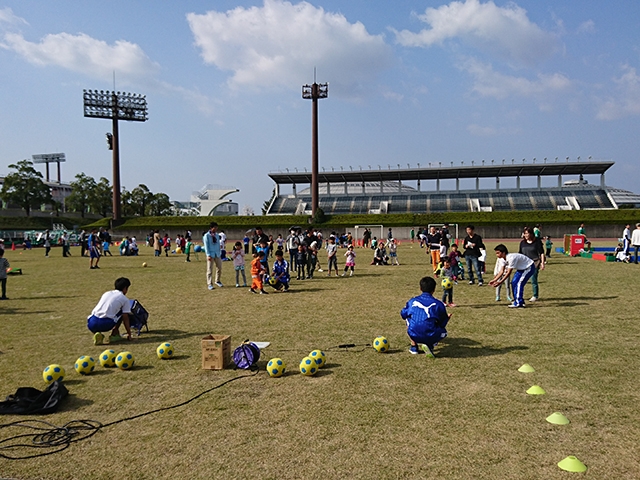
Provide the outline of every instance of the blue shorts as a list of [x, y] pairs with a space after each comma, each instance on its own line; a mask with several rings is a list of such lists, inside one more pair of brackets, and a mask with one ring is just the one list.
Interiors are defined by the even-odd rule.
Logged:
[[436, 328], [436, 330], [428, 334], [423, 335], [419, 336], [411, 336], [409, 337], [416, 343], [429, 345], [427, 346], [432, 347], [437, 343], [447, 336], [447, 331], [443, 328]]
[[98, 247], [93, 246], [89, 248], [90, 257], [91, 259], [98, 258], [100, 258], [100, 254], [97, 248]]
[[112, 331], [118, 321], [110, 318], [100, 318], [93, 315], [88, 318], [87, 323], [87, 327], [92, 333]]

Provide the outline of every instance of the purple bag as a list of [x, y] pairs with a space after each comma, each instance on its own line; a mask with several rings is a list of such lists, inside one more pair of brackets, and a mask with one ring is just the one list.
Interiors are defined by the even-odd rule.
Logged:
[[244, 369], [248, 369], [257, 363], [260, 357], [260, 350], [258, 346], [251, 342], [246, 341], [234, 350], [233, 354], [233, 358], [234, 362], [238, 368]]

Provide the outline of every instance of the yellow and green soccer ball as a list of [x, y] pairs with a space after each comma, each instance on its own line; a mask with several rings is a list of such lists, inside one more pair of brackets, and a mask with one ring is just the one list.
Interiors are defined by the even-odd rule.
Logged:
[[96, 361], [92, 357], [83, 355], [76, 360], [74, 367], [77, 372], [83, 375], [87, 375], [91, 373], [95, 368]]
[[299, 365], [300, 373], [306, 376], [311, 376], [316, 374], [319, 369], [316, 361], [310, 357], [307, 356], [302, 359]]
[[390, 347], [389, 342], [386, 337], [382, 336], [377, 336], [374, 340], [372, 345], [375, 350], [380, 353], [384, 353], [388, 351]]
[[274, 378], [282, 376], [285, 372], [286, 368], [286, 364], [284, 362], [281, 358], [272, 358], [268, 363], [266, 369], [270, 377], [274, 377]]
[[309, 357], [315, 360], [318, 367], [318, 368], [322, 368], [325, 365], [326, 361], [326, 356], [324, 352], [320, 350], [316, 349], [311, 352], [308, 356]]
[[48, 366], [43, 370], [43, 378], [46, 383], [51, 383], [57, 380], [63, 380], [65, 374], [65, 370], [61, 365], [57, 364], [52, 364]]
[[442, 279], [441, 284], [442, 288], [446, 290], [448, 290], [452, 288], [453, 287], [453, 283], [451, 279], [447, 277], [446, 277]]
[[130, 369], [134, 366], [135, 362], [134, 356], [130, 351], [125, 351], [118, 354], [116, 358], [115, 362], [118, 368], [122, 370], [126, 370]]
[[99, 358], [99, 362], [102, 367], [116, 367], [116, 352], [113, 350], [107, 349], [100, 354]]
[[171, 358], [174, 354], [174, 349], [171, 343], [167, 342], [163, 342], [158, 346], [156, 351], [158, 358], [163, 359], [167, 359]]

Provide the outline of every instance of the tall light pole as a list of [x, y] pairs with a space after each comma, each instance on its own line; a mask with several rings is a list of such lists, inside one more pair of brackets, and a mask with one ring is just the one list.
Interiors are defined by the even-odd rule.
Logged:
[[317, 84], [315, 81], [315, 70], [314, 72], [314, 83], [311, 85], [303, 85], [302, 90], [302, 95], [303, 99], [312, 99], [312, 178], [311, 182], [312, 202], [312, 216], [315, 216], [318, 208], [319, 200], [318, 173], [318, 99], [328, 98], [328, 84]]
[[120, 176], [119, 161], [119, 143], [118, 120], [137, 121], [143, 122], [147, 120], [147, 109], [146, 96], [138, 94], [111, 91], [83, 90], [84, 108], [84, 117], [112, 119], [112, 133], [107, 135], [107, 140], [109, 147], [113, 152], [113, 223], [118, 224], [121, 220]]

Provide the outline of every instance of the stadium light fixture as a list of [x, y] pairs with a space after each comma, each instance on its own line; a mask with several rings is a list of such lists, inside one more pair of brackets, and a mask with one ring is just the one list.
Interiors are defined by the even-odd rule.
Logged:
[[107, 134], [107, 143], [112, 151], [113, 165], [113, 222], [118, 224], [121, 220], [121, 201], [119, 155], [119, 144], [118, 121], [122, 120], [143, 122], [147, 121], [147, 107], [146, 96], [141, 94], [99, 90], [89, 90], [83, 89], [84, 117], [108, 119], [112, 119], [112, 132]]
[[318, 163], [319, 159], [318, 146], [318, 99], [328, 98], [328, 83], [321, 84], [317, 84], [315, 80], [316, 73], [314, 67], [314, 83], [311, 85], [306, 84], [302, 86], [302, 99], [312, 99], [312, 177], [311, 182], [312, 204], [312, 215], [315, 216], [319, 203], [318, 172]]

